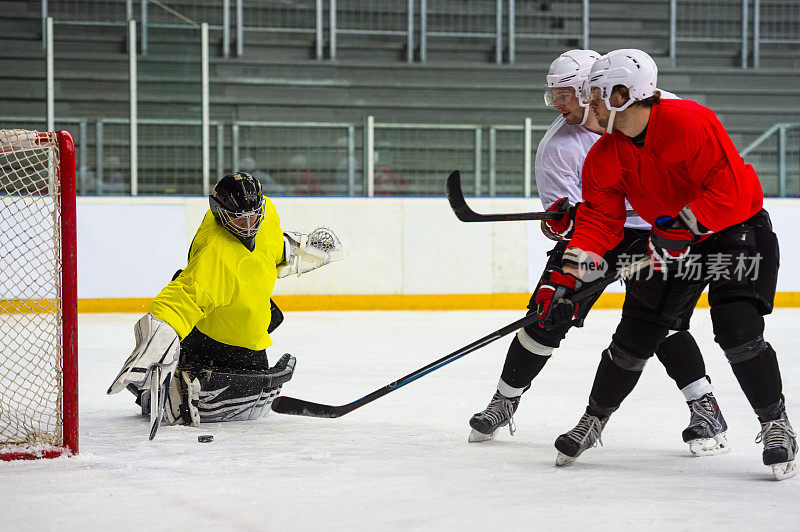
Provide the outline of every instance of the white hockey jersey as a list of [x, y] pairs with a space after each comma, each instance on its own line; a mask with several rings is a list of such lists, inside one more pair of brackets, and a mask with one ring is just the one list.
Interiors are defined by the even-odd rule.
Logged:
[[[550, 126], [540, 142], [536, 153], [534, 169], [539, 196], [545, 209], [549, 208], [555, 201], [562, 197], [568, 197], [570, 202], [574, 204], [582, 201], [581, 186], [581, 173], [584, 160], [588, 152], [601, 135], [594, 133], [579, 125], [568, 125], [562, 116], [558, 116]], [[630, 217], [624, 227], [639, 229], [650, 229], [650, 224], [638, 217]], [[661, 90], [661, 99], [678, 99], [675, 94]], [[631, 209], [630, 205], [626, 202], [626, 208]]]

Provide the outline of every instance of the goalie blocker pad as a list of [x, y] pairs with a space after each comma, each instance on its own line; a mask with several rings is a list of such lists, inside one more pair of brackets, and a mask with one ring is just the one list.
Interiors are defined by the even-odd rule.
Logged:
[[279, 394], [283, 384], [291, 380], [296, 364], [296, 358], [285, 353], [276, 364], [266, 372], [247, 371], [239, 372], [222, 369], [190, 370], [182, 371], [187, 376], [180, 385], [186, 386], [185, 382], [199, 382], [200, 389], [196, 401], [182, 402], [180, 410], [182, 416], [175, 416], [175, 423], [192, 424], [198, 419], [190, 414], [196, 408], [200, 423], [254, 420], [265, 416], [270, 410], [271, 403]]
[[160, 368], [164, 375], [164, 380], [173, 373], [178, 363], [180, 348], [180, 340], [174, 329], [167, 323], [155, 318], [151, 313], [147, 313], [137, 321], [134, 327], [136, 343], [135, 348], [124, 364], [114, 381], [108, 389], [106, 394], [114, 394], [131, 385], [137, 390], [147, 390], [150, 386], [151, 374], [155, 368]]

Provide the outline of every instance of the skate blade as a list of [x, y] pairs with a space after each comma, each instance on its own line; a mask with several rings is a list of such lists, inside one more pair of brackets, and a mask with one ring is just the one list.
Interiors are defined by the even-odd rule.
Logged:
[[720, 433], [712, 438], [692, 440], [688, 442], [691, 454], [695, 457], [711, 456], [730, 452], [731, 448], [724, 433]]
[[784, 480], [795, 476], [797, 472], [796, 467], [795, 461], [793, 459], [792, 461], [776, 464], [772, 464], [772, 469], [773, 475], [776, 480]]
[[559, 451], [556, 460], [556, 466], [565, 466], [569, 465], [573, 463], [577, 457], [571, 457]]
[[472, 429], [470, 434], [468, 438], [468, 443], [478, 443], [493, 440], [497, 432], [497, 430], [489, 434], [485, 434], [478, 431], [474, 429]]

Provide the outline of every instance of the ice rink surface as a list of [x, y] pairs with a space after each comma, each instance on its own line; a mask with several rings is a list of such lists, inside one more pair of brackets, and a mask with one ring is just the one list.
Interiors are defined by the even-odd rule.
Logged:
[[[134, 530], [139, 532], [197, 530], [800, 530], [800, 476], [778, 483], [761, 463], [761, 445], [754, 442], [759, 426], [712, 334], [708, 311], [697, 310], [692, 329], [701, 347], [729, 428], [730, 454], [692, 459], [680, 435], [690, 416], [682, 396], [655, 357], [650, 361], [636, 389], [610, 421], [603, 435], [604, 447], [587, 450], [572, 467], [555, 468], [554, 438], [574, 426], [584, 409], [601, 349], [607, 346], [620, 313], [596, 309], [583, 330], [573, 330], [523, 398], [516, 416], [517, 432], [512, 438], [505, 428], [492, 443], [467, 444], [469, 417], [485, 406], [494, 391], [510, 338], [502, 339], [337, 420], [270, 415], [259, 421], [184, 427], [162, 427], [154, 441], [147, 441], [147, 420], [139, 416], [129, 392], [107, 397], [104, 393], [134, 345], [132, 328], [138, 314], [80, 315], [80, 456], [31, 462], [0, 463], [0, 530]], [[271, 362], [286, 351], [298, 358], [294, 379], [284, 387], [284, 394], [333, 405], [352, 401], [522, 316], [520, 311], [473, 311], [469, 312], [288, 312], [284, 323], [274, 334]], [[779, 354], [790, 419], [800, 426], [800, 362], [798, 358], [800, 309], [780, 309], [767, 319], [766, 336]], [[197, 443], [200, 434], [214, 434], [213, 443]]]

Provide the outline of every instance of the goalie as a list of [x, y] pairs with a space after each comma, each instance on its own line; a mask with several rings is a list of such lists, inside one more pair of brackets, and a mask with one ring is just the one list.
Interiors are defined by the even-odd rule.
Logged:
[[262, 194], [261, 184], [247, 173], [239, 172], [224, 176], [215, 186], [209, 196], [210, 207], [191, 244], [186, 268], [177, 272], [151, 303], [146, 314], [135, 325], [136, 346], [107, 393], [111, 394], [127, 388], [136, 395], [143, 414], [151, 416], [151, 440], [163, 419], [165, 423], [197, 425], [201, 422], [213, 422], [256, 419], [266, 414], [272, 401], [279, 393], [282, 385], [291, 379], [296, 359], [286, 353], [270, 368], [265, 348], [272, 344], [269, 334], [282, 322], [283, 316], [271, 297], [276, 278], [299, 275], [341, 258], [341, 243], [330, 229], [321, 227], [307, 235], [282, 231], [274, 204]]

